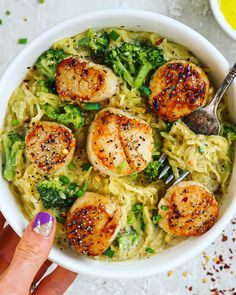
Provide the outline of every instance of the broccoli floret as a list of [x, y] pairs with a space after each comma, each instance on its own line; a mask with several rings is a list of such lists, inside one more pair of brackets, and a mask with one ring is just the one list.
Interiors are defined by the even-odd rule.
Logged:
[[109, 38], [106, 32], [102, 33], [96, 33], [93, 29], [89, 29], [85, 34], [85, 36], [77, 42], [79, 47], [84, 47], [89, 48], [94, 56], [98, 58], [102, 58], [104, 55], [109, 45]]
[[14, 179], [16, 172], [16, 160], [19, 153], [21, 153], [24, 148], [24, 139], [21, 135], [11, 132], [9, 133], [3, 137], [3, 144], [5, 155], [5, 163], [3, 175], [6, 180], [11, 181]]
[[150, 161], [148, 165], [144, 170], [145, 179], [146, 179], [151, 182], [157, 180], [158, 180], [160, 173], [161, 168], [162, 166], [159, 161]]
[[132, 229], [128, 230], [128, 231], [123, 233], [122, 235], [118, 236], [117, 241], [120, 247], [124, 250], [128, 250], [133, 247], [132, 246], [138, 242], [139, 237], [137, 233], [137, 232]]
[[84, 122], [81, 111], [80, 111], [79, 107], [71, 105], [67, 105], [60, 107], [54, 107], [48, 104], [47, 104], [42, 106], [42, 107], [46, 112], [47, 115], [49, 119], [54, 120], [71, 128], [72, 129], [77, 129], [83, 126]]
[[143, 205], [141, 204], [137, 204], [133, 205], [129, 214], [127, 218], [127, 222], [132, 228], [134, 230], [139, 234], [140, 232], [145, 230], [145, 224], [143, 216]]
[[35, 66], [52, 84], [54, 81], [56, 70], [58, 63], [69, 56], [68, 54], [63, 51], [65, 50], [59, 49], [49, 49], [40, 56], [37, 60], [35, 64]]
[[122, 76], [132, 88], [140, 88], [144, 84], [147, 77], [151, 70], [154, 70], [161, 65], [165, 63], [164, 57], [162, 54], [161, 49], [142, 44], [123, 43], [120, 47], [116, 47], [106, 52], [105, 64], [112, 66], [114, 71], [118, 76]]
[[59, 122], [67, 126], [73, 125], [75, 129], [77, 129], [83, 126], [84, 122], [80, 109], [78, 107], [70, 105], [67, 105], [63, 107], [65, 113], [59, 114], [58, 119]]
[[48, 80], [39, 80], [36, 85], [36, 92], [52, 93], [56, 93], [56, 90], [54, 82], [52, 82]]
[[72, 189], [57, 178], [52, 179], [48, 180], [43, 180], [37, 184], [37, 191], [39, 192], [43, 205], [46, 209], [51, 208], [66, 208], [71, 206], [77, 198], [83, 195], [87, 188], [84, 186], [81, 188], [75, 184], [73, 188], [74, 189]]
[[[159, 162], [159, 160], [154, 160], [150, 162], [149, 162], [148, 166], [144, 169], [144, 173], [145, 179], [149, 181], [150, 182], [158, 180], [161, 173], [166, 166], [169, 165], [169, 161], [167, 160], [166, 160], [163, 162]], [[172, 173], [173, 175], [173, 170], [171, 169], [167, 170], [161, 179], [165, 182]], [[178, 168], [178, 171], [180, 174], [184, 171], [180, 168]]]
[[39, 192], [43, 205], [46, 209], [51, 208], [57, 208], [57, 207], [61, 208], [68, 207], [73, 204], [74, 200], [70, 198], [67, 194], [66, 190], [62, 183], [57, 179], [54, 179], [50, 180], [44, 180], [37, 184], [37, 191]]
[[229, 123], [224, 126], [223, 127], [222, 131], [222, 135], [227, 138], [230, 142], [233, 141], [235, 141], [236, 139], [236, 126], [231, 123]]

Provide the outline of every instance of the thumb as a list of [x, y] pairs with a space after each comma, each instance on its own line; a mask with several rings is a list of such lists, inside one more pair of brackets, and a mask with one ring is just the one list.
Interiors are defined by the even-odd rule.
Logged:
[[40, 212], [33, 220], [26, 229], [21, 240], [16, 248], [12, 261], [7, 271], [3, 275], [1, 279], [4, 286], [9, 290], [9, 288], [14, 288], [14, 294], [28, 294], [33, 280], [36, 274], [40, 268], [47, 258], [52, 247], [55, 234], [56, 226], [55, 220], [53, 216], [46, 212]]

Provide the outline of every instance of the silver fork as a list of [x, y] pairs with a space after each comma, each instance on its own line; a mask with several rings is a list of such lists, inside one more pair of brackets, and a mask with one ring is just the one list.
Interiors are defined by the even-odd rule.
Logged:
[[[206, 107], [200, 108], [193, 112], [189, 115], [183, 118], [183, 122], [196, 134], [215, 135], [219, 135], [220, 131], [220, 125], [219, 121], [217, 117], [217, 108], [220, 101], [227, 90], [233, 81], [236, 76], [236, 63], [235, 63], [223, 81], [211, 102]], [[184, 179], [189, 173], [189, 171], [183, 171], [178, 178], [174, 181], [173, 185], [178, 183]], [[160, 180], [164, 177], [171, 167], [168, 163], [160, 173], [159, 178]], [[160, 165], [163, 164], [167, 157], [163, 152], [159, 159]], [[166, 185], [167, 184], [172, 181], [174, 177], [173, 172], [165, 181]]]
[[235, 78], [236, 76], [236, 63], [235, 63], [221, 84], [213, 99], [206, 107], [200, 108], [193, 112], [189, 115], [183, 118], [183, 122], [196, 134], [213, 135], [220, 135], [220, 125], [219, 121], [217, 117], [217, 108], [221, 99]]
[[[182, 181], [189, 173], [189, 171], [182, 171], [179, 176], [173, 183], [173, 185], [174, 185]], [[171, 168], [170, 164], [167, 164], [163, 169], [160, 174], [159, 177], [159, 179], [162, 179]], [[158, 160], [161, 166], [167, 158], [167, 157], [163, 152], [162, 154]], [[170, 183], [174, 178], [174, 176], [173, 171], [167, 178], [165, 181], [166, 184]]]

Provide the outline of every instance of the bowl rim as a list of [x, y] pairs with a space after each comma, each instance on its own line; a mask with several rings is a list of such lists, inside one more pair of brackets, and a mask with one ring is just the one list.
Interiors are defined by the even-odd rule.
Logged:
[[222, 12], [220, 8], [219, 1], [220, 0], [210, 0], [210, 3], [211, 9], [215, 18], [217, 22], [227, 35], [231, 37], [232, 39], [236, 40], [236, 29], [235, 31], [227, 21]]
[[[189, 245], [191, 245], [191, 249], [187, 252], [183, 253], [177, 257], [176, 256], [166, 261], [164, 265], [159, 265], [149, 264], [149, 266], [142, 270], [142, 261], [146, 261], [146, 259], [140, 260], [131, 260], [123, 262], [105, 262], [110, 266], [102, 269], [96, 266], [104, 262], [93, 260], [89, 262], [83, 263], [80, 270], [70, 262], [69, 266], [67, 259], [60, 259], [59, 250], [54, 246], [49, 256], [50, 260], [60, 265], [73, 271], [92, 276], [111, 279], [130, 279], [146, 277], [167, 271], [176, 267], [195, 256], [205, 249], [223, 230], [233, 216], [236, 210], [236, 191], [233, 196], [231, 204], [225, 211], [225, 212], [211, 230], [199, 238], [197, 244], [195, 238], [189, 238]], [[0, 93], [3, 91], [2, 86], [11, 75], [16, 63], [20, 60], [25, 53], [31, 50], [30, 48], [39, 44], [45, 39], [47, 35], [54, 35], [55, 32], [78, 23], [81, 23], [92, 18], [107, 17], [114, 16], [118, 17], [123, 14], [126, 17], [139, 17], [145, 19], [150, 19], [154, 21], [175, 26], [182, 30], [186, 34], [201, 41], [215, 56], [219, 58], [224, 65], [226, 73], [229, 67], [228, 63], [221, 53], [206, 39], [198, 33], [186, 25], [169, 17], [156, 13], [142, 10], [126, 9], [107, 9], [84, 14], [62, 22], [46, 30], [34, 39], [28, 44], [25, 47], [12, 61], [5, 71], [0, 82]], [[0, 208], [10, 224], [20, 237], [23, 233], [23, 229], [10, 214], [6, 204], [0, 202]], [[133, 272], [129, 270], [129, 264], [130, 262], [137, 266]], [[0, 185], [5, 182], [1, 174], [0, 181]], [[122, 267], [112, 267], [115, 265], [122, 265]], [[235, 94], [236, 92], [236, 83], [234, 83]], [[171, 252], [166, 251], [171, 258]], [[93, 268], [95, 265], [95, 271]]]

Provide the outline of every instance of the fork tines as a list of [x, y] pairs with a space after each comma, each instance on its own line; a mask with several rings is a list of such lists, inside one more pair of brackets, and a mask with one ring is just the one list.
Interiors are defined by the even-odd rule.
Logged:
[[[166, 175], [167, 176], [168, 171], [172, 168], [171, 167], [169, 163], [166, 163], [166, 164], [160, 173], [159, 178], [159, 179], [163, 179]], [[173, 183], [173, 185], [174, 185], [182, 181], [189, 173], [189, 171], [182, 171], [179, 176]], [[160, 164], [159, 168], [160, 167], [162, 166], [167, 159], [167, 157], [163, 152], [158, 161]], [[171, 182], [174, 178], [174, 176], [173, 172], [165, 179], [165, 183], [167, 184]]]

